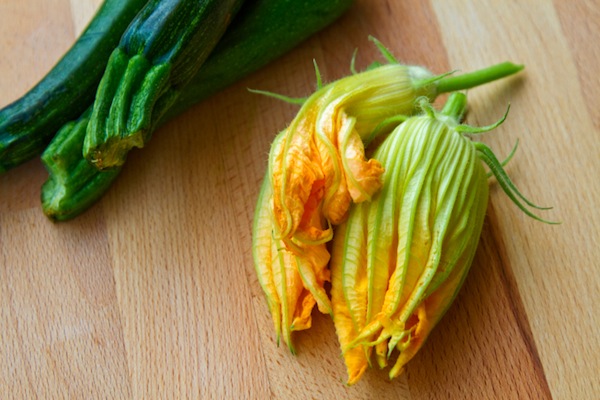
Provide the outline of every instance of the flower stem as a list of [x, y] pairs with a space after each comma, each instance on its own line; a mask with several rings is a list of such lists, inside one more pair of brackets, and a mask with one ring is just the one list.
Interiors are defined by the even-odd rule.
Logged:
[[441, 112], [443, 115], [455, 118], [458, 123], [460, 121], [465, 111], [467, 103], [465, 94], [460, 92], [452, 92], [448, 98]]
[[524, 69], [524, 65], [517, 65], [510, 62], [504, 62], [480, 70], [457, 76], [450, 76], [442, 78], [438, 81], [437, 90], [438, 94], [467, 89], [505, 77], [516, 73]]

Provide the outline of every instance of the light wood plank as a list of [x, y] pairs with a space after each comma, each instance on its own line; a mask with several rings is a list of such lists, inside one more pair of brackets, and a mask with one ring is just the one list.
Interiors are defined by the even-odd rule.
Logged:
[[263, 365], [259, 338], [252, 312], [252, 304], [237, 233], [233, 228], [234, 221], [229, 218], [230, 200], [223, 171], [224, 167], [217, 140], [207, 141], [211, 136], [216, 138], [215, 119], [222, 116], [203, 109], [196, 115], [174, 122], [158, 132], [152, 143], [143, 151], [132, 155], [127, 169], [104, 204], [121, 310], [130, 363], [138, 367], [131, 371], [135, 398], [164, 398], [172, 394], [179, 398], [219, 398], [247, 392], [254, 398], [264, 398], [268, 393], [266, 372]]
[[0, 13], [3, 17], [0, 26], [0, 35], [3, 39], [2, 44], [3, 55], [0, 64], [0, 68], [7, 78], [0, 80], [0, 103], [2, 107], [22, 95], [41, 79], [61, 57], [74, 41], [74, 34], [69, 5], [67, 0], [51, 0], [45, 1], [31, 0], [0, 2]]
[[72, 19], [74, 27], [74, 31], [76, 36], [80, 35], [87, 26], [93, 15], [103, 2], [103, 0], [70, 0], [70, 4]]
[[[353, 9], [338, 22], [271, 65], [194, 108], [159, 130], [145, 150], [133, 152], [120, 179], [98, 205], [74, 222], [51, 224], [39, 210], [39, 188], [47, 175], [38, 159], [0, 176], [0, 350], [0, 393], [9, 398], [216, 398], [281, 399], [334, 398], [344, 399], [507, 398], [593, 398], [600, 395], [596, 374], [600, 367], [598, 255], [600, 215], [592, 209], [600, 200], [596, 176], [600, 166], [598, 80], [594, 72], [600, 62], [600, 47], [591, 38], [600, 33], [599, 10], [594, 1], [557, 2], [545, 1], [390, 1], [357, 0]], [[507, 170], [531, 200], [557, 206], [547, 216], [565, 221], [561, 226], [546, 226], [524, 217], [493, 182], [486, 226], [472, 270], [458, 299], [403, 376], [389, 383], [385, 371], [370, 370], [357, 386], [344, 386], [345, 372], [331, 320], [315, 311], [312, 329], [296, 334], [297, 357], [276, 344], [265, 301], [252, 266], [250, 234], [254, 203], [266, 166], [266, 156], [272, 139], [293, 117], [296, 107], [246, 92], [247, 86], [302, 97], [314, 89], [313, 57], [328, 81], [347, 74], [352, 51], [358, 47], [358, 67], [362, 68], [379, 55], [367, 38], [370, 33], [384, 42], [403, 62], [427, 65], [435, 74], [457, 68], [468, 71], [507, 59], [525, 63], [526, 71], [519, 77], [469, 91], [469, 123], [486, 124], [498, 119], [510, 100], [512, 111], [502, 128], [481, 138], [504, 156], [518, 138], [522, 145]], [[29, 0], [0, 3], [0, 40], [5, 56], [0, 63], [0, 106], [9, 103], [30, 88], [49, 70], [85, 27], [101, 0]]]
[[[598, 203], [600, 195], [596, 177], [600, 164], [599, 131], [594, 126], [582, 93], [580, 78], [553, 3], [541, 1], [513, 2], [434, 1], [435, 7], [451, 62], [457, 68], [472, 69], [507, 59], [526, 64], [525, 74], [510, 84], [501, 83], [472, 91], [470, 122], [484, 124], [497, 120], [510, 100], [513, 106], [507, 122], [494, 133], [487, 134], [484, 140], [501, 154], [506, 154], [516, 140], [520, 140], [520, 149], [508, 168], [517, 185], [534, 201], [557, 207], [548, 217], [564, 221], [561, 226], [547, 226], [527, 218], [494, 185], [491, 197], [498, 214], [497, 229], [506, 245], [508, 260], [515, 274], [552, 392], [558, 398], [586, 398], [592, 389], [598, 391], [596, 376], [599, 365], [600, 344], [597, 332], [600, 320], [597, 312], [592, 312], [600, 300], [598, 281], [598, 239], [600, 235], [600, 214], [590, 209], [590, 205]], [[580, 35], [584, 35], [586, 24], [580, 24]]]
[[[0, 229], [0, 278], [0, 295], [2, 322], [0, 331], [2, 336], [0, 382], [2, 397], [21, 398], [76, 398], [129, 397], [129, 383], [123, 339], [110, 255], [107, 250], [106, 233], [96, 215], [91, 213], [68, 225], [53, 225], [37, 209], [3, 214], [0, 218], [1, 227], [12, 226], [11, 231]], [[32, 241], [31, 229], [36, 231]]]

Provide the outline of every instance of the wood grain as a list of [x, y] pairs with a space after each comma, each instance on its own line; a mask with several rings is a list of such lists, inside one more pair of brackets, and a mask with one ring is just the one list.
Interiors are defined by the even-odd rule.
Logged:
[[[54, 225], [43, 216], [39, 204], [39, 189], [47, 175], [38, 159], [0, 175], [0, 397], [19, 399], [107, 398], [298, 399], [525, 399], [592, 399], [600, 397], [600, 340], [598, 336], [600, 294], [600, 215], [594, 206], [600, 203], [597, 175], [600, 170], [600, 82], [595, 71], [600, 63], [600, 47], [594, 39], [600, 32], [600, 5], [593, 0], [572, 1], [360, 0], [339, 21], [272, 64], [185, 113], [161, 128], [143, 151], [133, 151], [122, 174], [99, 204], [74, 221]], [[403, 376], [390, 383], [385, 371], [371, 370], [358, 385], [345, 387], [345, 371], [331, 320], [315, 312], [312, 329], [296, 334], [297, 356], [276, 344], [267, 308], [252, 265], [250, 234], [254, 204], [265, 169], [270, 142], [294, 115], [296, 107], [246, 92], [247, 86], [301, 97], [314, 89], [313, 57], [328, 81], [346, 75], [353, 50], [359, 48], [357, 67], [364, 67], [379, 55], [366, 37], [371, 34], [383, 41], [403, 62], [425, 65], [437, 74], [453, 69], [468, 71], [507, 59], [526, 64], [526, 71], [517, 77], [469, 91], [469, 124], [486, 124], [496, 120], [511, 102], [510, 116], [501, 128], [481, 138], [501, 155], [508, 153], [518, 138], [520, 149], [507, 168], [517, 185], [534, 201], [555, 206], [547, 215], [564, 223], [551, 227], [525, 217], [491, 180], [491, 198], [481, 242], [470, 273], [457, 300]], [[0, 107], [19, 97], [61, 57], [101, 3], [97, 0], [27, 0], [0, 3]]]

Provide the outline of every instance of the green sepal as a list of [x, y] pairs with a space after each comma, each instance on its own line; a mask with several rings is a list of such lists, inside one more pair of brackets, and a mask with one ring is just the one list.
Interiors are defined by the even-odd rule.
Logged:
[[560, 224], [560, 222], [546, 220], [533, 213], [525, 207], [521, 200], [528, 206], [541, 210], [547, 210], [552, 208], [550, 207], [542, 207], [535, 204], [528, 200], [525, 196], [521, 194], [507, 174], [503, 167], [490, 148], [483, 143], [477, 142], [474, 145], [478, 153], [479, 158], [486, 163], [497, 180], [503, 190], [515, 205], [521, 209], [528, 216], [542, 222], [550, 224]]

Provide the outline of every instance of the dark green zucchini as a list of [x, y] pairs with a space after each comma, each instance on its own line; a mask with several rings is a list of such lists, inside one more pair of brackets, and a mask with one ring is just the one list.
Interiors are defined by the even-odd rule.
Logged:
[[[247, 0], [213, 52], [191, 81], [185, 86], [176, 102], [163, 117], [159, 125], [190, 107], [284, 54], [310, 36], [333, 22], [351, 5], [352, 0], [315, 0], [307, 1], [285, 0]], [[118, 174], [120, 168], [104, 171], [100, 171], [86, 162], [81, 153], [83, 142], [80, 125], [74, 124], [66, 126], [44, 153], [42, 159], [49, 172], [49, 178], [42, 188], [42, 206], [45, 214], [53, 220], [67, 220], [75, 217], [98, 200], [105, 192]], [[81, 122], [86, 123], [83, 117]]]
[[44, 212], [53, 220], [63, 220], [71, 218], [83, 212], [93, 204], [98, 197], [98, 193], [104, 193], [110, 186], [119, 173], [121, 168], [112, 169], [100, 172], [82, 156], [83, 143], [91, 111], [91, 106], [78, 120], [67, 123], [61, 128], [42, 155], [42, 161], [49, 173], [49, 178], [42, 187], [42, 204]]
[[182, 89], [197, 72], [219, 40], [244, 0], [150, 0], [129, 26], [110, 58], [104, 75], [99, 85], [87, 130], [83, 151], [86, 158], [100, 169], [116, 167], [123, 164], [130, 149], [134, 147], [142, 148], [150, 138], [154, 123], [174, 103]]
[[62, 125], [78, 117], [93, 101], [97, 86], [101, 78], [110, 55], [119, 42], [122, 35], [132, 20], [148, 0], [105, 0], [87, 27], [70, 49], [43, 79], [26, 94], [0, 111], [0, 173], [13, 168], [40, 154]]
[[167, 111], [164, 119], [168, 120], [209, 96], [252, 72], [257, 70], [288, 51], [307, 38], [330, 24], [344, 13], [354, 0], [257, 0], [247, 0], [242, 9], [205, 64], [184, 90], [173, 107]]

